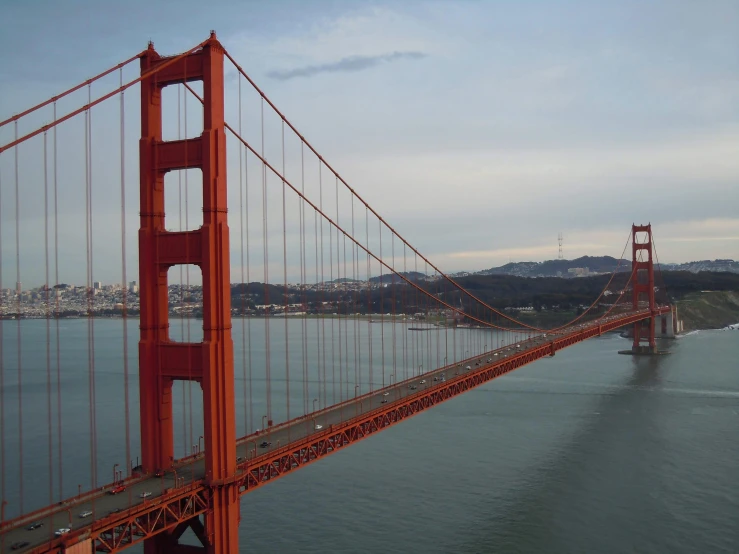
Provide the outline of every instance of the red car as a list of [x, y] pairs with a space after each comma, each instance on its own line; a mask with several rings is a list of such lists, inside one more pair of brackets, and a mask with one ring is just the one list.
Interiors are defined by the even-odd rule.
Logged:
[[162, 477], [165, 475], [165, 471], [162, 469], [157, 469], [154, 474], [155, 477]]
[[126, 487], [121, 484], [116, 486], [109, 491], [109, 494], [114, 495], [122, 492], [125, 491]]

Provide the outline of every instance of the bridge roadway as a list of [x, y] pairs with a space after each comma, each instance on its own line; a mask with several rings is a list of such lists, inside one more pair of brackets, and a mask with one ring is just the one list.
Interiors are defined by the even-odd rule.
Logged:
[[[85, 535], [97, 521], [110, 517], [125, 516], [128, 511], [137, 512], [149, 505], [157, 504], [162, 495], [204, 478], [204, 460], [202, 454], [167, 471], [163, 477], [147, 476], [129, 481], [124, 492], [114, 495], [108, 494], [113, 485], [108, 485], [91, 497], [72, 498], [38, 513], [35, 519], [29, 515], [6, 522], [0, 535], [0, 552], [10, 551], [14, 543], [28, 541], [28, 545], [18, 549], [17, 552], [46, 552], [55, 548], [61, 541], [54, 533], [58, 529], [71, 528], [70, 535]], [[281, 446], [300, 442], [310, 435], [322, 433], [329, 427], [381, 408], [385, 409], [412, 394], [442, 386], [456, 375], [474, 371], [549, 343], [578, 333], [596, 325], [585, 323], [572, 326], [567, 331], [540, 335], [426, 373], [286, 423], [238, 440], [237, 459], [241, 465], [255, 459], [255, 464]], [[612, 315], [600, 320], [601, 327], [635, 313], [629, 312]], [[32, 530], [27, 529], [31, 522], [42, 522], [42, 527]], [[83, 518], [79, 515], [90, 510], [93, 515]], [[645, 318], [649, 316], [649, 311], [640, 311]], [[149, 497], [141, 498], [144, 492], [152, 493]], [[262, 448], [262, 442], [270, 443]], [[441, 382], [441, 373], [446, 378]]]

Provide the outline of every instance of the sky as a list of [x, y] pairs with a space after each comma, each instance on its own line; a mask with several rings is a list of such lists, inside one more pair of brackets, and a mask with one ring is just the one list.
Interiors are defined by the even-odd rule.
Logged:
[[[286, 116], [361, 196], [401, 234], [445, 271], [480, 270], [513, 261], [541, 261], [558, 257], [558, 233], [564, 234], [564, 257], [571, 259], [584, 255], [620, 255], [632, 223], [652, 223], [661, 262], [739, 257], [739, 32], [739, 3], [734, 0], [606, 1], [334, 1], [204, 2], [5, 1], [0, 4], [0, 120], [74, 85], [144, 49], [150, 39], [161, 54], [179, 53], [207, 38], [210, 29]], [[121, 249], [106, 247], [120, 230], [116, 188], [99, 178], [119, 173], [117, 105], [93, 113], [94, 182], [96, 275], [103, 281], [120, 281]], [[21, 152], [21, 233], [24, 282], [39, 278], [43, 247], [43, 203], [38, 204], [44, 172], [31, 154], [42, 150], [41, 139]], [[0, 155], [0, 221], [4, 287], [15, 282], [14, 159], [6, 153]], [[135, 108], [127, 109], [126, 126], [127, 223], [128, 280], [135, 280], [138, 197], [136, 157], [137, 123]], [[84, 172], [78, 166], [60, 178], [60, 233], [84, 220]], [[84, 135], [77, 127], [60, 139], [61, 161], [80, 158]], [[60, 261], [71, 281], [85, 258], [77, 249]], [[11, 124], [0, 130], [0, 145], [13, 138]], [[229, 155], [229, 175], [239, 169], [237, 156]], [[238, 190], [229, 193], [230, 207], [238, 202]], [[235, 73], [226, 76], [233, 94]], [[136, 91], [125, 99], [135, 105]]]

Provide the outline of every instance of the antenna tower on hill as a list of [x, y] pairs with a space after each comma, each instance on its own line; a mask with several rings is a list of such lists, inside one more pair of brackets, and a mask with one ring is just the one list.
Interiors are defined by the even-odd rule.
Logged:
[[558, 253], [558, 259], [561, 260], [563, 259], [563, 236], [562, 232], [559, 232], [558, 237], [559, 252]]

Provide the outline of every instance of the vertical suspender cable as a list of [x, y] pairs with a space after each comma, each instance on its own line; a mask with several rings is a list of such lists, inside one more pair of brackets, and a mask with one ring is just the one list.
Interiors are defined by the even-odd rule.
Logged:
[[[369, 390], [371, 393], [374, 389], [373, 374], [373, 361], [372, 338], [372, 324], [371, 320], [372, 308], [371, 268], [371, 261], [370, 254], [367, 252], [366, 259], [367, 287], [367, 305], [368, 311], [367, 315], [368, 335], [368, 352], [369, 374]], [[365, 208], [365, 223], [366, 245], [368, 252], [370, 251], [369, 238], [369, 211], [367, 205]]]
[[[430, 344], [430, 332], [422, 333], [421, 338], [425, 335], [426, 341], [426, 358], [428, 361], [428, 368], [437, 368], [439, 365], [433, 365], [431, 361]], [[427, 323], [430, 310], [429, 296], [424, 294], [425, 311], [424, 309], [426, 319]], [[430, 289], [428, 282], [428, 268], [426, 262], [424, 262], [424, 282], [426, 287]]]
[[[441, 316], [440, 318], [442, 312], [441, 308], [438, 304], [436, 307], [437, 311], [437, 315], [436, 336], [435, 340], [436, 346], [436, 361], [437, 367], [440, 367], [441, 360], [440, 359], [440, 346]], [[438, 285], [440, 282], [437, 278], [438, 272], [434, 271], [434, 290], [436, 290], [436, 295], [440, 294], [440, 291], [438, 289]], [[442, 364], [446, 366], [446, 363]]]
[[[349, 362], [349, 342], [348, 338], [349, 330], [349, 308], [351, 295], [346, 295], [345, 300], [345, 304], [344, 329], [344, 353], [345, 357], [344, 366], [346, 374], [345, 377], [345, 385], [346, 389], [344, 398], [348, 400], [350, 397], [350, 378], [349, 371], [350, 367]], [[343, 236], [343, 254], [344, 276], [348, 276], [346, 256], [346, 235]]]
[[46, 347], [47, 406], [48, 440], [48, 465], [49, 493], [49, 505], [53, 504], [53, 442], [52, 419], [52, 395], [51, 372], [51, 337], [49, 275], [49, 194], [48, 171], [48, 132], [43, 132], [43, 150], [44, 160], [43, 164], [44, 182], [44, 245], [45, 267], [45, 313]]
[[[403, 356], [404, 376], [404, 380], [409, 379], [408, 348], [408, 316], [407, 312], [408, 300], [408, 296], [405, 292], [404, 288], [401, 292], [404, 314], [404, 321], [405, 323], [403, 331]], [[407, 245], [403, 242], [403, 273], [407, 275], [407, 258], [406, 260], [407, 253], [406, 251]], [[410, 376], [415, 375], [415, 367], [411, 366], [410, 369]]]
[[[250, 246], [249, 223], [249, 191], [248, 184], [249, 180], [248, 161], [249, 152], [246, 150], [244, 160], [244, 172], [245, 176], [244, 183], [245, 209], [245, 230], [246, 252], [246, 290], [247, 302], [251, 299], [250, 286]], [[246, 322], [247, 348], [247, 365], [248, 391], [249, 398], [248, 405], [248, 422], [247, 433], [249, 433], [254, 429], [253, 404], [253, 371], [251, 341], [252, 341], [251, 328], [251, 317], [247, 317]]]
[[[302, 311], [307, 312], [306, 287], [307, 276], [306, 257], [305, 209], [305, 202], [299, 198], [300, 232], [300, 252], [302, 303]], [[304, 405], [303, 410], [304, 415], [309, 414], [309, 387], [307, 343], [307, 313], [303, 313], [302, 322], [302, 350], [301, 354], [302, 358], [303, 380], [303, 401]], [[301, 193], [305, 194], [305, 175], [304, 152], [304, 144], [301, 139], [300, 147], [301, 149]]]
[[[428, 366], [424, 366], [422, 356], [420, 349], [420, 340], [417, 335], [419, 333], [411, 333], [412, 342], [412, 346], [414, 354], [414, 366], [417, 362], [423, 371], [428, 371]], [[420, 303], [418, 289], [414, 289], [414, 301], [416, 313], [419, 313]], [[414, 251], [414, 280], [418, 283], [418, 267], [417, 263], [418, 259], [418, 255]]]
[[[339, 329], [339, 403], [344, 399], [344, 380], [342, 374], [341, 358], [343, 349], [341, 342], [341, 322], [342, 316], [340, 306], [342, 286], [336, 296], [336, 312], [339, 319], [338, 323]], [[337, 282], [341, 283], [341, 267], [339, 263], [339, 230], [336, 228], [336, 278]], [[339, 180], [336, 178], [336, 224], [339, 225]], [[331, 337], [333, 340], [334, 321], [335, 320], [331, 319]], [[332, 386], [336, 386], [335, 381]], [[341, 419], [343, 420], [343, 415]]]
[[[335, 369], [336, 365], [335, 354], [335, 349], [334, 326], [335, 319], [333, 316], [333, 307], [330, 319], [331, 323], [331, 366], [332, 372], [331, 395], [331, 403], [336, 405], [335, 388], [336, 382]], [[333, 226], [328, 224], [329, 257], [329, 279], [333, 284]], [[336, 295], [334, 291], [333, 295], [330, 288], [329, 291], [328, 297], [330, 306], [334, 305]]]
[[[267, 405], [266, 414], [268, 422], [272, 420], [271, 408], [271, 368], [270, 335], [270, 322], [269, 273], [268, 218], [267, 180], [266, 165], [262, 163], [262, 205], [263, 215], [263, 265], [264, 285], [265, 293], [264, 297], [265, 309], [265, 367], [266, 383]], [[261, 155], [264, 160], [265, 150], [264, 113], [264, 99], [262, 98], [260, 103], [261, 109]]]
[[[320, 320], [322, 317], [322, 304], [321, 302], [322, 296], [319, 277], [318, 254], [319, 249], [318, 238], [318, 213], [314, 208], [314, 229], [315, 251], [315, 281], [318, 287], [319, 285], [318, 304], [318, 316]], [[321, 361], [320, 338], [320, 322], [316, 322], [316, 336], [317, 378], [317, 397], [320, 402], [321, 394]], [[315, 412], [315, 401], [312, 404], [312, 412]]]
[[[320, 225], [320, 259], [321, 263], [320, 274], [321, 303], [320, 329], [321, 337], [321, 356], [322, 362], [319, 362], [319, 372], [322, 372], [322, 402], [319, 402], [319, 406], [327, 407], [327, 389], [326, 366], [326, 350], [325, 317], [323, 300], [325, 291], [324, 258], [324, 253], [323, 216], [319, 217]], [[322, 170], [323, 164], [319, 159], [319, 209], [323, 212], [322, 191]]]
[[[359, 293], [358, 256], [356, 244], [352, 241], [352, 277], [354, 284], [353, 305], [355, 316], [353, 322], [354, 372], [355, 398], [358, 392], [361, 393], [361, 363], [359, 337], [359, 318], [358, 299]], [[351, 232], [353, 238], [355, 234], [354, 194], [351, 197]]]
[[[131, 468], [130, 411], [129, 386], [128, 343], [128, 322], [126, 254], [126, 211], [125, 188], [125, 99], [124, 92], [120, 93], [120, 134], [121, 202], [121, 249], [122, 275], [123, 355], [124, 389], [125, 431], [126, 475], [130, 478]], [[121, 67], [119, 74], [121, 87], [123, 83], [123, 71]]]
[[[351, 301], [353, 298], [351, 294], [347, 294], [345, 303], [346, 309], [346, 314], [344, 320], [345, 361], [344, 365], [346, 373], [346, 387], [345, 398], [350, 399], [350, 371], [349, 348], [349, 312]], [[346, 242], [346, 235], [344, 235], [343, 243], [344, 269], [344, 273], [345, 277], [348, 277]], [[354, 288], [355, 282], [350, 285]]]
[[[285, 165], [285, 135], [284, 131], [285, 125], [283, 120], [281, 125], [282, 135], [282, 208], [283, 230], [283, 255], [284, 307], [285, 311], [284, 316], [285, 348], [286, 393], [286, 421], [290, 421], [290, 375], [289, 352], [288, 317], [288, 305], [289, 301], [288, 294], [287, 269], [287, 252], [286, 229], [286, 186], [284, 178], [286, 172]], [[290, 427], [288, 427], [288, 443], [290, 439]]]
[[[397, 369], [397, 341], [396, 326], [397, 316], [396, 293], [397, 286], [394, 277], [391, 282], [392, 290], [392, 339], [393, 361], [393, 373], [395, 377], [396, 384], [398, 380]], [[392, 267], [395, 268], [395, 254], [394, 239], [395, 233], [391, 231], [391, 245]]]
[[[19, 415], [18, 419], [19, 439], [18, 455], [19, 459], [19, 512], [23, 514], [23, 428], [22, 405], [22, 359], [21, 318], [21, 287], [22, 289], [20, 274], [20, 227], [19, 222], [20, 210], [19, 187], [19, 165], [18, 156], [19, 146], [14, 147], [15, 179], [15, 207], [16, 273], [17, 317], [17, 349], [18, 363], [17, 367], [18, 385], [18, 403]], [[18, 123], [16, 119], [14, 124], [15, 130], [15, 138], [18, 139]]]
[[[57, 434], [58, 456], [58, 470], [59, 500], [63, 500], [63, 442], [61, 378], [60, 336], [59, 319], [59, 314], [60, 308], [58, 295], [60, 291], [57, 289], [55, 297], [56, 369], [57, 401]], [[54, 126], [53, 133], [53, 150], [54, 154], [53, 173], [54, 201], [54, 245], [55, 259], [54, 263], [55, 271], [55, 285], [59, 286], [59, 261], [58, 252], [59, 248], [58, 233], [58, 185], [57, 126]], [[56, 101], [53, 105], [53, 113], [55, 122], [57, 118], [56, 110], [57, 106]]]
[[[248, 151], [244, 152], [244, 146], [239, 143], [239, 188], [240, 208], [239, 212], [240, 230], [240, 252], [241, 298], [242, 363], [243, 392], [244, 402], [244, 434], [248, 436], [249, 432], [247, 413], [247, 377], [246, 354], [246, 329], [245, 322], [247, 302], [248, 295], [245, 293], [249, 286], [244, 283], [245, 278], [244, 255], [244, 214], [245, 210], [244, 197], [244, 156], [248, 157]], [[238, 106], [239, 128], [239, 135], [242, 135], [242, 92], [241, 87], [242, 79], [241, 75], [238, 75]]]
[[[382, 381], [384, 388], [385, 382], [385, 363], [384, 320], [384, 290], [382, 277], [383, 275], [383, 268], [380, 264], [380, 318], [381, 328], [380, 326], [381, 334], [381, 359]], [[378, 229], [379, 251], [379, 258], [384, 261], [382, 253], [382, 223], [378, 218]], [[390, 277], [392, 283], [393, 278], [392, 274]]]
[[[91, 297], [92, 307], [92, 313], [88, 319], [90, 327], [91, 347], [92, 390], [93, 406], [92, 404], [93, 422], [93, 443], [95, 458], [94, 488], [97, 488], [97, 421], [96, 416], [97, 412], [96, 405], [95, 342], [94, 298], [94, 289]], [[94, 253], [93, 242], [94, 238], [92, 184], [92, 125], [91, 120], [92, 114], [90, 108], [88, 117], [89, 133], [89, 155], [88, 159], [89, 169], [89, 194], [90, 198], [89, 203], [90, 209], [89, 213], [90, 223], [90, 282], [94, 285]], [[88, 88], [88, 101], [91, 101], [91, 84]]]
[[90, 479], [91, 489], [95, 488], [93, 479], [95, 462], [94, 459], [94, 448], [93, 437], [94, 433], [92, 411], [93, 400], [92, 395], [92, 371], [89, 321], [90, 315], [90, 292], [91, 285], [89, 277], [89, 236], [90, 232], [89, 227], [89, 128], [88, 120], [89, 116], [89, 111], [85, 110], [84, 124], [85, 128], [85, 137], [84, 142], [85, 156], [85, 220], [86, 228], [85, 232], [86, 250], [86, 274], [85, 278], [87, 306], [86, 323], [87, 327], [88, 365], [88, 395], [89, 405], [88, 410], [90, 442]]
[[[97, 487], [96, 468], [97, 470], [96, 447], [95, 408], [94, 350], [93, 317], [94, 306], [93, 297], [94, 293], [92, 275], [92, 242], [91, 167], [91, 114], [89, 108], [85, 113], [85, 164], [86, 186], [86, 230], [87, 272], [87, 303], [88, 355], [89, 390], [90, 444], [91, 472], [91, 486], [93, 490]], [[91, 99], [91, 87], [88, 85], [88, 103]]]

